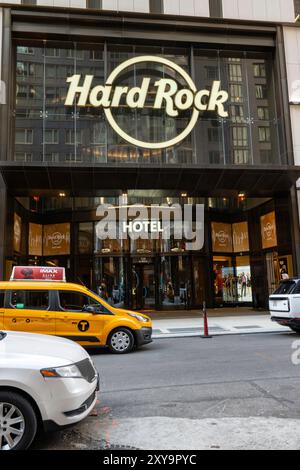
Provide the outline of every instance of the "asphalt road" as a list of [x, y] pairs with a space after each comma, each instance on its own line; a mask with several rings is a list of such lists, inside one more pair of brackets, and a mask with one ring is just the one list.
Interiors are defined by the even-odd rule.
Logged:
[[292, 354], [296, 351], [291, 347], [300, 337], [292, 333], [281, 333], [216, 337], [212, 339], [190, 338], [156, 340], [155, 342], [132, 354], [124, 356], [115, 356], [103, 351], [90, 351], [101, 377], [101, 391], [97, 408], [97, 416], [92, 416], [72, 430], [41, 438], [35, 443], [35, 448], [66, 448], [81, 449], [122, 448], [163, 449], [276, 448], [300, 448], [300, 365], [293, 365]]

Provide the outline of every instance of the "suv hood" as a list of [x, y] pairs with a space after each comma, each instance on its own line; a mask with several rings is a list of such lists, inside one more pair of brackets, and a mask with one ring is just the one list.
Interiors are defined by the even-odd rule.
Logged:
[[43, 367], [66, 365], [86, 359], [89, 356], [83, 348], [74, 342], [61, 338], [44, 335], [19, 332], [5, 331], [6, 337], [0, 340], [0, 364], [7, 365], [16, 362], [20, 365], [29, 361]]

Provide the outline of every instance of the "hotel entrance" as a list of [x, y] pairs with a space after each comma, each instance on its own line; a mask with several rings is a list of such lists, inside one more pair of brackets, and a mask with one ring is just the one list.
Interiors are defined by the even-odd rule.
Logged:
[[[186, 201], [181, 195], [162, 190], [153, 195], [150, 191], [139, 192], [129, 189], [123, 202], [119, 200], [120, 191], [98, 198], [71, 198], [53, 199], [55, 206], [49, 198], [40, 199], [33, 214], [30, 198], [14, 198], [14, 211], [10, 212], [11, 222], [8, 227], [18, 226], [13, 240], [12, 253], [6, 260], [8, 279], [13, 265], [52, 265], [66, 266], [67, 280], [84, 284], [113, 306], [127, 309], [151, 311], [200, 310], [204, 300], [208, 307], [257, 306], [266, 308], [268, 296], [279, 284], [280, 280], [294, 275], [291, 233], [285, 229], [289, 224], [289, 199], [263, 198], [229, 198], [225, 200], [216, 198], [188, 198], [189, 204], [204, 206], [205, 234], [203, 248], [191, 251], [186, 239], [177, 240], [172, 236], [166, 239], [160, 234], [153, 240], [149, 234], [148, 239], [99, 238], [97, 227], [103, 216], [97, 217], [96, 210], [100, 203], [110, 203], [110, 211], [114, 208], [130, 207], [134, 204], [143, 204], [147, 207], [163, 204], [169, 208], [174, 204], [178, 207], [183, 207]], [[120, 221], [116, 217], [117, 227]]]

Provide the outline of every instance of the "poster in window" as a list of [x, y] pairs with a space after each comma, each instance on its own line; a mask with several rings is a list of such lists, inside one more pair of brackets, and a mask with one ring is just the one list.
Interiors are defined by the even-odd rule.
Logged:
[[232, 253], [233, 248], [232, 245], [232, 228], [231, 224], [222, 223], [216, 222], [212, 222], [212, 234], [213, 252], [223, 252]]
[[42, 232], [43, 230], [42, 225], [39, 224], [29, 223], [29, 232], [28, 245], [28, 249], [29, 255], [34, 256], [42, 256], [42, 241], [43, 243]]
[[92, 250], [92, 233], [86, 230], [80, 230], [78, 233], [78, 250], [79, 254], [90, 254]]
[[63, 223], [61, 224], [53, 224], [44, 226], [44, 233], [43, 254], [44, 256], [63, 255], [70, 255], [70, 223]]
[[262, 245], [263, 249], [265, 249], [272, 248], [277, 246], [277, 239], [276, 220], [275, 211], [273, 211], [261, 217], [261, 227]]
[[14, 214], [14, 228], [13, 241], [13, 245], [14, 251], [19, 252], [21, 251], [22, 228], [22, 220], [20, 216], [15, 213]]
[[232, 228], [233, 234], [233, 242], [234, 252], [237, 253], [244, 253], [249, 251], [249, 239], [248, 222], [239, 222], [241, 223], [237, 223], [233, 224]]

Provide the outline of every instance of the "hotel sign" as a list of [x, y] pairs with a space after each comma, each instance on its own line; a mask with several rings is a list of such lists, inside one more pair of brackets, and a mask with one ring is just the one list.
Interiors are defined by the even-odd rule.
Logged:
[[[193, 130], [201, 112], [208, 111], [216, 112], [222, 118], [228, 117], [228, 112], [223, 108], [228, 99], [228, 93], [221, 89], [221, 81], [212, 81], [211, 90], [206, 89], [198, 90], [192, 78], [183, 68], [171, 61], [162, 57], [150, 56], [141, 56], [127, 60], [114, 69], [104, 85], [93, 86], [94, 75], [83, 76], [76, 74], [66, 79], [69, 86], [65, 106], [72, 106], [76, 103], [80, 107], [91, 106], [104, 109], [107, 120], [116, 133], [126, 141], [135, 146], [152, 150], [172, 147], [183, 141]], [[191, 117], [185, 129], [172, 139], [161, 142], [145, 142], [125, 132], [120, 126], [113, 115], [113, 110], [121, 107], [121, 102], [125, 97], [127, 107], [131, 109], [144, 110], [151, 91], [151, 105], [153, 110], [163, 110], [168, 117], [177, 118], [180, 112], [191, 111]], [[150, 77], [144, 77], [140, 87], [116, 86], [116, 82], [119, 76], [130, 68], [134, 71], [135, 64], [160, 64], [169, 68], [180, 76], [185, 83], [185, 88], [179, 85], [179, 82], [172, 78], [162, 78], [153, 82]]]

